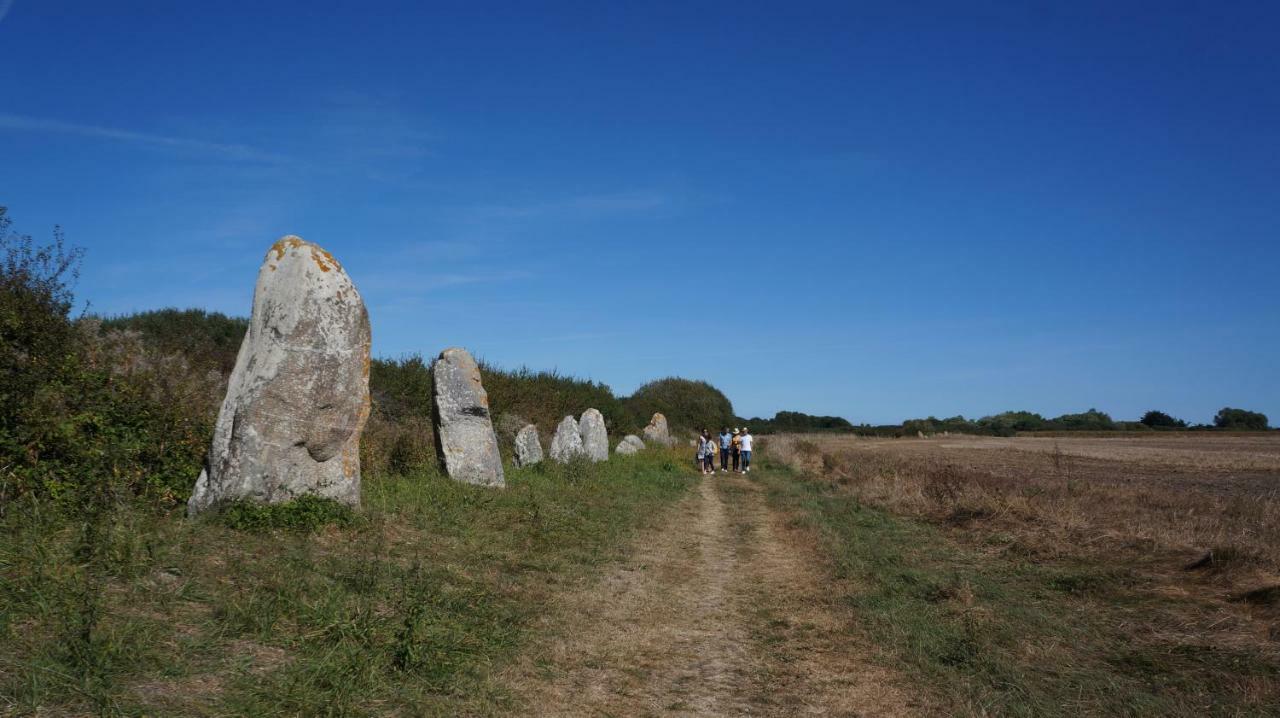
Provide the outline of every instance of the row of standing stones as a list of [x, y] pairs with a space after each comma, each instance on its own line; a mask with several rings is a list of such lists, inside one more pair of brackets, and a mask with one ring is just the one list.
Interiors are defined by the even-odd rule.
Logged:
[[[187, 506], [191, 516], [236, 499], [275, 504], [305, 495], [316, 495], [354, 506], [360, 502], [359, 440], [371, 408], [369, 388], [371, 333], [367, 309], [350, 278], [337, 260], [322, 248], [290, 235], [272, 245], [258, 273], [251, 318], [216, 422], [211, 450]], [[455, 347], [442, 352], [434, 366], [436, 444], [446, 473], [454, 480], [497, 488], [505, 485], [503, 466], [479, 367], [467, 351]], [[555, 432], [548, 451], [551, 460], [563, 463], [582, 457], [595, 462], [609, 459], [608, 437], [603, 415], [589, 408], [580, 417], [566, 416]], [[614, 450], [632, 455], [649, 443], [673, 444], [664, 416], [656, 413], [641, 437], [627, 435]], [[513, 460], [518, 467], [539, 463], [545, 458], [537, 428], [530, 423], [516, 434]]]

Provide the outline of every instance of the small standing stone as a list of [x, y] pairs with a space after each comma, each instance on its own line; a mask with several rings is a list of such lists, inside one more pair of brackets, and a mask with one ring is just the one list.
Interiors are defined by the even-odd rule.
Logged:
[[559, 463], [567, 463], [575, 457], [584, 454], [578, 423], [572, 415], [565, 417], [558, 426], [551, 442], [549, 450], [550, 458]]
[[446, 471], [452, 479], [477, 485], [503, 487], [505, 480], [496, 436], [491, 420], [487, 394], [482, 385], [479, 367], [467, 351], [459, 348], [450, 348], [441, 353], [433, 368], [437, 441]]
[[651, 443], [655, 443], [669, 446], [675, 443], [669, 433], [667, 418], [661, 413], [655, 413], [652, 417], [649, 423], [642, 432], [645, 440]]
[[637, 435], [627, 435], [619, 444], [615, 450], [616, 453], [626, 455], [635, 454], [646, 447], [643, 442]]
[[582, 414], [579, 425], [583, 450], [586, 456], [594, 462], [606, 461], [609, 457], [608, 440], [607, 430], [603, 416], [597, 409], [589, 408]]
[[544, 458], [537, 427], [529, 423], [516, 434], [514, 442], [514, 459], [516, 467], [522, 467], [540, 463]]

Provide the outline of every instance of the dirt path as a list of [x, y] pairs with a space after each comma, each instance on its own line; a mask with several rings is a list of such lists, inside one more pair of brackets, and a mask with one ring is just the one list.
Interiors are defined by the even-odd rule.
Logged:
[[871, 662], [846, 628], [847, 617], [828, 601], [812, 547], [767, 507], [756, 485], [739, 476], [706, 478], [663, 527], [641, 538], [633, 555], [596, 583], [569, 594], [554, 613], [547, 628], [559, 637], [546, 655], [517, 669], [512, 681], [536, 716], [892, 716], [918, 713], [897, 675]]

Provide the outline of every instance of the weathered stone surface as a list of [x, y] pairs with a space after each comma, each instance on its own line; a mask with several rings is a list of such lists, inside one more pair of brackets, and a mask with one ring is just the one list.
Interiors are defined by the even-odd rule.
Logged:
[[370, 409], [368, 388], [370, 328], [365, 304], [342, 266], [324, 249], [289, 235], [271, 247], [258, 274], [251, 318], [217, 419], [210, 453], [187, 506], [192, 515], [227, 501], [240, 500], [275, 503], [311, 494], [358, 506], [360, 494], [359, 439]]
[[487, 394], [482, 385], [479, 367], [467, 351], [460, 348], [449, 348], [441, 353], [433, 367], [436, 435], [439, 451], [447, 473], [454, 480], [478, 485], [501, 487], [505, 485], [502, 463], [491, 419]]
[[532, 424], [528, 424], [517, 433], [514, 442], [514, 459], [516, 466], [521, 467], [540, 463], [543, 459], [543, 452], [540, 441], [539, 433], [536, 426]]
[[637, 435], [627, 435], [618, 445], [614, 451], [619, 454], [634, 454], [645, 448], [643, 441]]
[[551, 442], [549, 453], [551, 459], [559, 463], [567, 463], [575, 457], [584, 454], [578, 423], [573, 416], [566, 416], [558, 426]]
[[664, 415], [660, 413], [655, 413], [648, 424], [644, 429], [642, 433], [645, 441], [669, 446], [675, 443], [669, 433], [668, 424]]
[[581, 436], [583, 450], [586, 456], [594, 462], [607, 461], [609, 456], [607, 429], [602, 414], [594, 408], [588, 408], [582, 415], [579, 421], [579, 429]]

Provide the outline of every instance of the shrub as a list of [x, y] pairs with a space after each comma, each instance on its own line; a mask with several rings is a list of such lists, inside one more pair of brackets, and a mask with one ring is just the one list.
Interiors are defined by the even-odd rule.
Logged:
[[534, 371], [524, 367], [514, 370], [502, 370], [481, 361], [482, 380], [489, 397], [494, 418], [508, 413], [518, 415], [537, 425], [543, 436], [548, 437], [565, 415], [577, 416], [590, 407], [600, 411], [611, 434], [632, 433], [649, 420], [647, 416], [639, 425], [608, 386], [602, 383], [565, 376], [553, 371]]
[[1086, 412], [1077, 414], [1068, 414], [1060, 416], [1048, 422], [1046, 428], [1064, 430], [1083, 430], [1087, 431], [1104, 430], [1112, 430], [1116, 428], [1113, 419], [1107, 414], [1092, 408]]
[[209, 312], [202, 309], [184, 309], [168, 308], [101, 319], [103, 331], [137, 331], [152, 348], [166, 355], [181, 355], [191, 362], [210, 367], [227, 374], [233, 370], [237, 355], [250, 321], [243, 317], [231, 317], [218, 312]]
[[1036, 413], [1025, 411], [1010, 411], [979, 419], [978, 425], [990, 433], [1002, 436], [1011, 436], [1020, 431], [1034, 431], [1042, 429], [1046, 423], [1044, 417]]
[[967, 419], [961, 415], [942, 419], [931, 416], [924, 419], [914, 419], [905, 421], [902, 427], [903, 433], [909, 436], [919, 433], [931, 434], [944, 432], [955, 433], [968, 433], [972, 434], [983, 433], [983, 429], [976, 423]]
[[770, 420], [759, 418], [746, 419], [742, 418], [736, 419], [733, 424], [749, 426], [754, 433], [765, 434], [783, 432], [793, 432], [797, 433], [830, 431], [839, 432], [852, 432], [856, 429], [848, 420], [837, 416], [816, 416], [800, 412], [780, 411]]
[[1146, 412], [1139, 421], [1139, 423], [1151, 428], [1187, 428], [1186, 422], [1175, 418], [1170, 415], [1160, 411], [1154, 410]]
[[218, 378], [192, 371], [183, 357], [158, 353], [141, 342], [138, 333], [103, 330], [94, 319], [71, 320], [72, 288], [82, 251], [65, 247], [61, 233], [56, 231], [52, 245], [37, 247], [29, 237], [10, 234], [8, 217], [0, 211], [0, 346], [0, 363], [0, 464], [8, 468], [0, 484], [0, 501], [11, 489], [20, 494], [31, 492], [75, 502], [83, 491], [96, 495], [108, 487], [178, 502], [190, 491], [209, 441], [212, 421], [210, 409], [221, 389]]
[[1214, 425], [1219, 428], [1241, 430], [1265, 430], [1269, 428], [1269, 422], [1265, 414], [1235, 408], [1225, 407], [1217, 412], [1214, 419]]
[[623, 401], [638, 425], [646, 425], [653, 413], [662, 412], [673, 429], [717, 428], [734, 424], [735, 416], [731, 402], [722, 392], [707, 382], [671, 377], [646, 383], [630, 397]]

